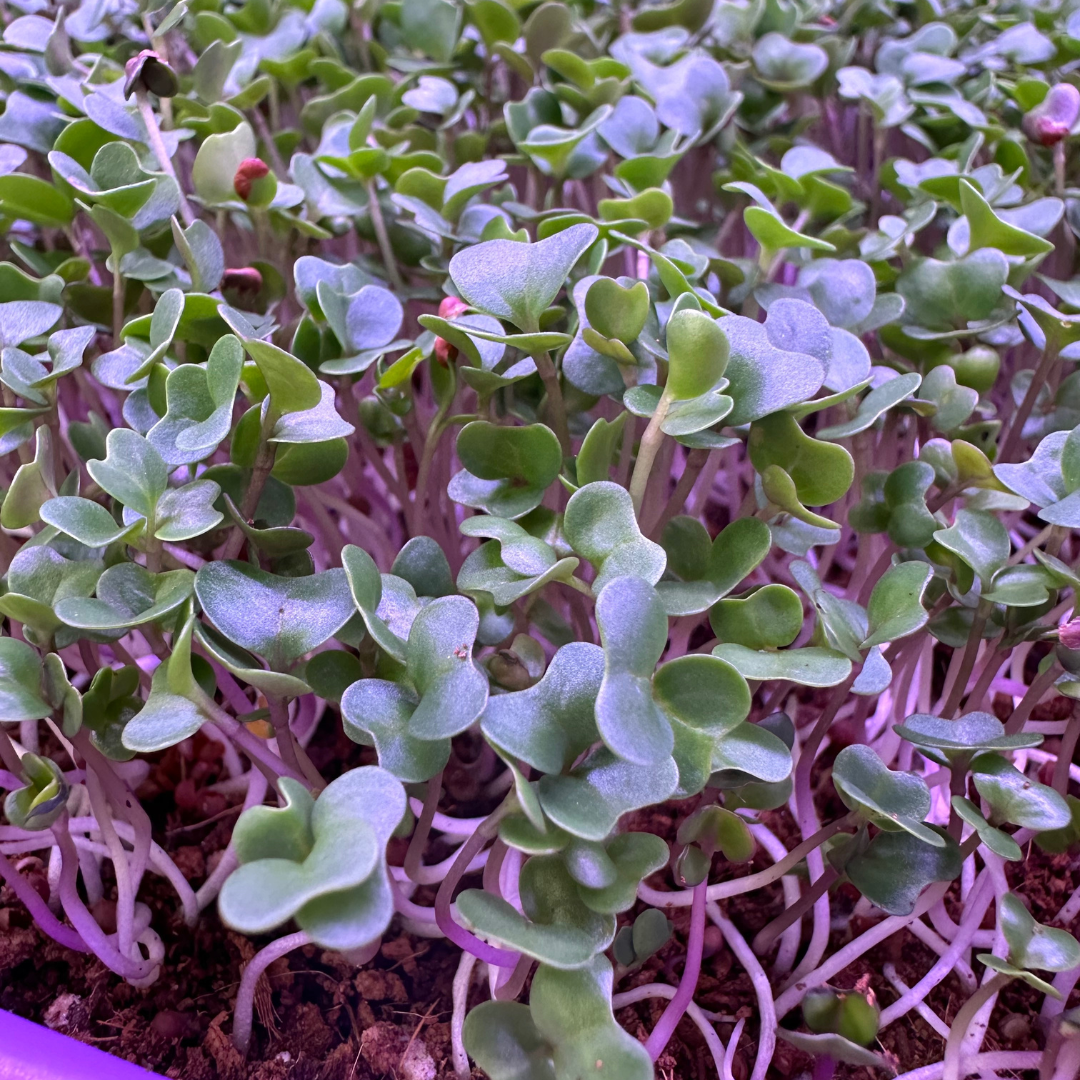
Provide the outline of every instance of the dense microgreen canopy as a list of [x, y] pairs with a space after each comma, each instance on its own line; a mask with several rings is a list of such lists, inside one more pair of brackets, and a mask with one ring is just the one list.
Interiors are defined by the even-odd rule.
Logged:
[[[1080, 963], [1064, 881], [1080, 843], [1073, 704], [1080, 696], [1080, 322], [1077, 13], [1068, 6], [865, 3], [433, 0], [15, 2], [5, 10], [0, 67], [0, 694], [1, 879], [42, 930], [140, 989], [172, 976], [178, 955], [146, 870], [175, 886], [186, 922], [218, 917], [235, 935], [280, 935], [244, 957], [231, 1036], [240, 1052], [297, 993], [266, 966], [301, 946], [335, 977], [326, 1030], [355, 1041], [370, 1073], [436, 1077], [435, 1047], [458, 1078], [475, 1064], [494, 1080], [572, 1080], [697, 1075], [762, 1077], [787, 1067], [827, 1080], [837, 1063], [901, 1072], [1073, 1074], [1076, 1024], [1048, 1001], [1023, 1045], [978, 1058], [990, 1000], [1012, 978], [1067, 999]], [[423, 1024], [382, 1055], [350, 964], [402, 967], [377, 1034], [385, 1041], [414, 958], [379, 947], [392, 928], [461, 955], [445, 1000], [449, 1052]], [[896, 1032], [916, 1008], [946, 1038], [943, 1063]], [[885, 938], [918, 972], [878, 972], [866, 954]]]

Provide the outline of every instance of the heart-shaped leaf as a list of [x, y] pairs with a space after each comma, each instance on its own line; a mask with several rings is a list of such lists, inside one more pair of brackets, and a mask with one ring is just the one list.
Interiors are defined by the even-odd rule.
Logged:
[[523, 914], [503, 900], [483, 890], [471, 889], [459, 894], [456, 903], [459, 914], [481, 935], [557, 968], [572, 969], [585, 966], [612, 942], [616, 927], [615, 916], [591, 911], [581, 900], [577, 886], [560, 856], [534, 856], [522, 867], [519, 889]]
[[629, 491], [617, 484], [606, 481], [598, 481], [581, 487], [570, 499], [566, 507], [563, 529], [567, 541], [575, 552], [590, 561], [598, 569], [592, 590], [598, 595], [609, 582], [624, 575], [635, 575], [652, 585], [658, 581], [664, 571], [666, 556], [663, 548], [644, 537], [639, 528]]
[[85, 630], [98, 631], [126, 629], [159, 620], [177, 609], [191, 596], [195, 580], [190, 570], [183, 569], [155, 574], [134, 563], [123, 562], [108, 568], [96, 581], [96, 598], [70, 597], [58, 601], [55, 606], [56, 614], [66, 625]]
[[843, 682], [851, 672], [851, 661], [841, 653], [826, 648], [808, 647], [778, 652], [758, 652], [738, 644], [721, 644], [714, 647], [713, 654], [728, 662], [746, 679], [756, 681], [783, 679], [809, 686], [832, 686]]
[[683, 580], [660, 580], [655, 587], [668, 616], [675, 616], [699, 613], [708, 609], [730, 591], [763, 561], [771, 545], [771, 535], [767, 526], [757, 518], [741, 518], [729, 524], [710, 542], [708, 532], [696, 519], [681, 516], [672, 519], [665, 527], [660, 541], [667, 554], [668, 570]]
[[1041, 744], [1042, 736], [1034, 733], [1006, 734], [1004, 726], [997, 717], [985, 712], [972, 712], [950, 721], [928, 714], [914, 714], [894, 728], [899, 735], [924, 751], [931, 751], [929, 755], [934, 760], [947, 765], [955, 761], [967, 759], [977, 753], [999, 750], [1004, 751], [1034, 747]]
[[585, 310], [590, 326], [605, 338], [615, 339], [627, 345], [636, 341], [644, 326], [649, 312], [650, 298], [647, 285], [641, 281], [627, 289], [611, 278], [596, 278], [585, 296]]
[[508, 319], [526, 333], [537, 332], [541, 315], [556, 297], [572, 267], [596, 239], [599, 230], [592, 225], [580, 223], [535, 244], [522, 244], [507, 240], [492, 240], [464, 249], [451, 259], [450, 274], [461, 295], [472, 305], [496, 317]]
[[1065, 828], [1071, 820], [1071, 813], [1065, 799], [1050, 787], [1030, 780], [998, 753], [985, 753], [976, 758], [972, 765], [973, 779], [976, 788], [990, 806], [994, 819], [1041, 831]]
[[346, 545], [342, 551], [342, 565], [346, 574], [352, 596], [368, 631], [379, 646], [399, 662], [404, 663], [406, 658], [405, 641], [393, 632], [378, 612], [383, 599], [383, 578], [370, 555], [354, 545]]
[[703, 312], [687, 307], [676, 312], [669, 321], [666, 330], [668, 357], [668, 379], [665, 391], [677, 401], [695, 398], [711, 390], [723, 375], [728, 363], [729, 350], [728, 341], [721, 324]]
[[530, 1007], [537, 1029], [553, 1046], [553, 1058], [557, 1077], [586, 1076], [615, 1080], [650, 1080], [652, 1065], [645, 1047], [617, 1024], [612, 1013], [611, 998], [613, 979], [610, 963], [605, 957], [597, 957], [588, 966], [572, 971], [562, 971], [543, 965], [536, 971], [530, 994]]
[[[828, 323], [814, 307], [799, 300], [785, 300], [772, 305], [764, 325], [742, 316], [730, 316], [719, 322], [729, 341], [730, 357], [725, 372], [730, 384], [726, 391], [736, 404], [726, 420], [732, 426], [742, 425], [812, 398], [822, 386], [826, 375], [826, 364], [817, 356], [801, 350], [821, 329], [831, 342]], [[793, 324], [801, 327], [801, 334], [789, 335], [786, 331]]]
[[51, 715], [52, 709], [40, 698], [41, 662], [37, 653], [31, 646], [20, 640], [5, 636], [0, 638], [0, 711], [4, 722], [11, 723], [41, 719]]
[[922, 599], [932, 576], [932, 568], [920, 562], [905, 562], [889, 568], [874, 585], [867, 609], [869, 634], [859, 645], [864, 649], [908, 636], [921, 628], [929, 619], [929, 614], [923, 606]]
[[914, 909], [920, 895], [927, 886], [938, 881], [950, 881], [959, 876], [963, 861], [958, 844], [942, 832], [930, 830], [941, 842], [934, 847], [906, 832], [881, 832], [874, 837], [866, 851], [856, 855], [846, 863], [845, 872], [851, 881], [867, 899], [890, 915], [909, 915]]
[[755, 591], [745, 598], [721, 600], [710, 609], [710, 623], [718, 639], [725, 642], [732, 642], [754, 650], [780, 648], [792, 644], [803, 625], [803, 606], [795, 592], [785, 585], [769, 585]]
[[562, 452], [557, 438], [550, 429], [541, 424], [514, 427], [498, 426], [482, 420], [466, 425], [458, 437], [457, 453], [465, 468], [453, 477], [447, 491], [452, 499], [465, 505], [481, 509], [494, 516], [515, 519], [536, 508], [542, 500], [547, 488], [558, 474], [562, 464]]
[[870, 428], [885, 412], [913, 394], [918, 389], [922, 377], [915, 373], [910, 373], [892, 378], [868, 393], [860, 403], [854, 417], [849, 421], [821, 429], [818, 434], [821, 439], [832, 440], [847, 438]]
[[605, 840], [621, 816], [634, 809], [664, 801], [675, 791], [678, 783], [678, 768], [671, 757], [656, 766], [638, 766], [617, 758], [606, 747], [595, 751], [566, 776], [548, 774], [540, 779], [536, 789], [547, 818], [568, 832], [585, 840]]
[[754, 466], [760, 473], [773, 464], [783, 468], [794, 482], [799, 500], [806, 505], [820, 506], [836, 501], [848, 491], [854, 476], [854, 462], [849, 453], [841, 447], [805, 436], [792, 414], [781, 411], [756, 421], [751, 425], [748, 443], [749, 455]]
[[661, 869], [667, 862], [670, 855], [666, 841], [650, 833], [629, 832], [619, 834], [607, 845], [605, 853], [615, 872], [608, 884], [589, 886], [578, 880], [580, 898], [592, 910], [602, 914], [619, 914], [632, 908], [636, 901], [638, 888], [643, 878]]
[[934, 540], [947, 550], [957, 555], [979, 578], [985, 589], [989, 586], [994, 576], [1005, 564], [1012, 549], [1005, 526], [992, 514], [986, 511], [962, 509], [957, 511], [952, 527], [934, 532]]
[[1002, 931], [1008, 944], [1010, 961], [1026, 969], [1050, 971], [1062, 971], [1070, 969], [1080, 963], [1080, 944], [1073, 935], [1063, 930], [1047, 927], [1037, 922], [1019, 898], [1011, 893], [1006, 893], [998, 903], [998, 916]]
[[942, 847], [941, 837], [922, 823], [930, 811], [930, 794], [923, 780], [915, 775], [890, 771], [877, 754], [867, 745], [852, 745], [844, 748], [837, 757], [833, 769], [833, 783], [847, 807], [857, 810], [884, 831], [904, 830], [924, 843], [936, 847]]
[[470, 1054], [493, 1080], [555, 1080], [559, 1077], [593, 1076], [623, 1080], [649, 1080], [653, 1070], [649, 1056], [642, 1045], [617, 1025], [611, 1010], [612, 970], [608, 959], [598, 956], [583, 968], [567, 972], [542, 964], [533, 979], [529, 1007], [511, 1002], [484, 1002], [466, 1016], [463, 1039]]
[[109, 432], [106, 442], [107, 454], [106, 459], [87, 462], [87, 469], [97, 484], [121, 503], [143, 518], [153, 519], [158, 501], [168, 487], [168, 474], [166, 466], [158, 453], [143, 436], [126, 428], [117, 428]]
[[195, 577], [195, 590], [200, 604], [211, 621], [230, 641], [265, 658], [273, 670], [282, 671], [337, 632], [356, 612], [344, 570], [334, 569], [304, 577], [286, 578], [267, 573], [245, 563], [225, 561], [206, 564]]
[[42, 504], [40, 511], [41, 520], [90, 548], [105, 547], [122, 539], [130, 539], [142, 532], [144, 521], [140, 519], [131, 525], [117, 524], [113, 517], [103, 506], [90, 500], [72, 496], [62, 496], [48, 500]]
[[476, 607], [464, 597], [450, 596], [436, 599], [416, 613], [409, 630], [405, 652], [406, 680], [400, 683], [375, 678], [361, 679], [350, 686], [342, 696], [341, 708], [347, 734], [358, 742], [374, 742], [382, 765], [410, 783], [426, 780], [442, 769], [449, 756], [451, 737], [466, 729], [481, 715], [488, 701], [488, 680], [472, 661], [472, 650], [480, 623]]
[[226, 881], [218, 898], [222, 921], [244, 933], [265, 932], [292, 918], [318, 942], [331, 949], [358, 949], [380, 935], [393, 915], [393, 902], [385, 860], [385, 846], [406, 811], [406, 797], [401, 784], [384, 770], [369, 766], [353, 769], [332, 782], [315, 801], [300, 784], [285, 777], [280, 783], [288, 801], [283, 808], [254, 807], [243, 813], [234, 830], [234, 845], [240, 866]]
[[974, 803], [962, 796], [952, 796], [951, 805], [958, 816], [976, 830], [982, 843], [994, 853], [1009, 861], [1020, 861], [1023, 857], [1023, 852], [1019, 845], [1007, 833], [990, 825]]
[[652, 674], [667, 642], [667, 618], [656, 592], [647, 582], [638, 577], [625, 576], [613, 579], [600, 593], [596, 605], [596, 619], [604, 649], [605, 666], [604, 677], [596, 702], [596, 719], [598, 730], [606, 745], [622, 759], [638, 765], [656, 765], [671, 754], [675, 742], [670, 722], [651, 695]]
[[596, 646], [585, 642], [571, 642], [558, 650], [543, 676], [536, 684], [524, 690], [491, 697], [481, 719], [481, 729], [486, 737], [502, 751], [546, 774], [557, 774], [570, 767], [599, 737], [594, 716], [594, 707], [604, 674], [604, 652]]

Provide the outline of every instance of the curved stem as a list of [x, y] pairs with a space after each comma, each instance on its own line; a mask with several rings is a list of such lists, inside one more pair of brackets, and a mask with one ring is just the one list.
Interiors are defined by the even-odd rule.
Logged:
[[125, 284], [119, 268], [119, 259], [114, 253], [112, 257], [114, 265], [112, 271], [112, 324], [114, 348], [120, 348], [121, 340], [121, 333], [124, 323]]
[[253, 1009], [256, 986], [259, 978], [268, 966], [275, 960], [298, 948], [310, 943], [311, 939], [306, 932], [301, 931], [278, 939], [260, 950], [244, 967], [235, 1005], [232, 1040], [239, 1052], [246, 1055], [249, 1047], [252, 1033]]
[[707, 879], [694, 888], [686, 959], [677, 992], [671, 1000], [645, 1043], [645, 1047], [654, 1062], [658, 1059], [670, 1040], [692, 1000], [700, 974], [704, 940]]
[[82, 755], [87, 764], [87, 773], [92, 769], [100, 781], [107, 799], [117, 813], [129, 822], [133, 831], [132, 838], [131, 876], [136, 891], [149, 863], [152, 840], [152, 826], [148, 815], [128, 785], [116, 773], [111, 763], [93, 744], [89, 736], [88, 729], [84, 728], [72, 738], [72, 742]]
[[454, 890], [466, 872], [472, 859], [497, 832], [499, 820], [510, 810], [505, 802], [484, 821], [461, 847], [447, 875], [440, 885], [434, 906], [437, 925], [446, 937], [459, 947], [472, 953], [485, 963], [500, 967], [513, 967], [518, 963], [519, 953], [490, 945], [482, 941], [455, 921], [451, 909]]
[[839, 873], [831, 866], [825, 868], [822, 874], [800, 898], [795, 904], [785, 910], [758, 933], [752, 943], [753, 951], [759, 955], [767, 951], [789, 926], [814, 906], [817, 902], [839, 878]]
[[947, 978], [970, 945], [993, 896], [989, 875], [984, 874], [968, 898], [961, 928], [954, 940], [922, 979], [912, 987], [905, 990], [900, 998], [883, 1010], [880, 1017], [880, 1027], [884, 1027], [898, 1019], [924, 1000], [937, 985]]
[[959, 669], [941, 713], [943, 719], [952, 719], [965, 695], [968, 682], [972, 673], [982, 639], [983, 630], [991, 610], [991, 605], [981, 599], [976, 610], [965, 646]]
[[645, 532], [649, 535], [657, 539], [669, 521], [681, 512], [709, 458], [710, 450], [696, 448], [689, 451], [683, 471], [676, 484], [675, 488], [659, 516]]
[[131, 960], [117, 949], [87, 909], [77, 891], [78, 853], [68, 830], [66, 811], [51, 827], [61, 853], [60, 897], [64, 911], [81, 937], [89, 946], [91, 951], [112, 971], [129, 981], [143, 981], [153, 974], [158, 965], [148, 961], [139, 962]]
[[131, 956], [134, 936], [133, 932], [134, 924], [135, 896], [139, 883], [132, 881], [131, 868], [127, 853], [122, 845], [107, 807], [100, 781], [93, 769], [88, 767], [86, 781], [92, 811], [113, 864], [117, 891], [116, 914], [116, 926], [119, 951], [126, 956]]
[[1036, 676], [1021, 700], [1005, 724], [1006, 733], [1013, 734], [1021, 732], [1029, 716], [1041, 699], [1043, 695], [1052, 685], [1058, 676], [1057, 661], [1053, 660], [1042, 673]]
[[[769, 868], [752, 875], [710, 885], [707, 891], [708, 902], [714, 902], [756, 890], [777, 880], [790, 873], [812, 851], [819, 847], [854, 821], [857, 815], [852, 813], [824, 827], [795, 848], [784, 858]], [[639, 896], [645, 902], [657, 907], [689, 906], [692, 902], [693, 890], [683, 890], [672, 892], [661, 892], [643, 884], [639, 888]]]
[[283, 760], [290, 768], [304, 777], [307, 785], [318, 791], [327, 785], [297, 741], [291, 727], [288, 704], [284, 699], [273, 695], [267, 695], [271, 723], [274, 729], [277, 744]]
[[1006, 985], [1011, 981], [1013, 977], [999, 972], [981, 986], [963, 1005], [952, 1022], [949, 1037], [946, 1043], [943, 1065], [943, 1080], [961, 1080], [960, 1058], [964, 1039], [969, 1026], [983, 1006], [993, 998]]
[[11, 887], [19, 901], [25, 906], [40, 929], [62, 946], [77, 952], [87, 953], [93, 951], [79, 933], [63, 925], [52, 912], [36, 890], [12, 865], [5, 855], [0, 852], [0, 877]]
[[463, 1042], [463, 1029], [467, 1007], [468, 996], [477, 959], [473, 953], [466, 951], [461, 954], [458, 968], [453, 980], [452, 993], [452, 1015], [450, 1028], [452, 1065], [458, 1080], [470, 1080], [472, 1073]]
[[546, 392], [548, 417], [560, 443], [564, 457], [569, 457], [572, 452], [571, 439], [558, 372], [549, 352], [535, 353], [533, 357]]
[[403, 282], [398, 269], [386, 225], [378, 199], [375, 182], [372, 178], [366, 185], [369, 202], [369, 210], [372, 224], [388, 278], [395, 289], [401, 291], [403, 287]]
[[[258, 452], [239, 512], [244, 521], [251, 522], [256, 514], [259, 502], [275, 461], [276, 447], [268, 438], [273, 426], [266, 420], [263, 425]], [[243, 548], [246, 537], [238, 525], [234, 525], [220, 557], [223, 561], [237, 558]]]
[[[226, 879], [239, 864], [234, 845], [231, 841], [217, 865], [195, 895], [197, 912], [201, 912], [216, 898]], [[267, 778], [256, 768], [252, 766], [248, 778], [248, 789], [245, 796], [242, 812], [263, 802], [268, 786]]]
[[1008, 429], [1000, 443], [1000, 449], [995, 461], [999, 463], [1009, 463], [1021, 437], [1023, 427], [1032, 411], [1040, 390], [1045, 384], [1058, 355], [1058, 346], [1048, 341], [1024, 397], [1013, 416]]

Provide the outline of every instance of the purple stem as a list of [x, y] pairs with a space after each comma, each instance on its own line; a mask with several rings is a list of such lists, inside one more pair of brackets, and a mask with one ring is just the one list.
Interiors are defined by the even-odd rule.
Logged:
[[92, 951], [80, 935], [75, 931], [63, 925], [49, 909], [45, 902], [34, 888], [14, 867], [4, 855], [0, 853], [0, 876], [13, 890], [17, 897], [28, 910], [38, 927], [65, 948], [84, 953]]
[[707, 880], [698, 884], [693, 891], [689, 936], [686, 959], [677, 991], [646, 1041], [645, 1047], [655, 1063], [670, 1040], [693, 998], [700, 973], [703, 951], [705, 923], [705, 908], [707, 897]]
[[440, 885], [434, 906], [437, 925], [447, 938], [459, 947], [476, 955], [481, 961], [495, 966], [512, 968], [517, 964], [520, 954], [514, 951], [499, 948], [482, 941], [455, 921], [450, 910], [455, 887], [463, 876], [474, 856], [480, 852], [497, 825], [498, 819], [497, 814], [489, 818], [477, 829], [461, 847], [449, 872]]
[[832, 1080], [835, 1074], [836, 1068], [836, 1062], [834, 1058], [827, 1054], [822, 1054], [815, 1058], [812, 1076], [812, 1080]]

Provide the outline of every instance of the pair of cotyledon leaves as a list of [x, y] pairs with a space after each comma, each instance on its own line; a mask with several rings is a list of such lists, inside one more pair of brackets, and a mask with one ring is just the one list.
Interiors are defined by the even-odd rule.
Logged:
[[370, 766], [347, 771], [314, 798], [302, 784], [285, 777], [279, 782], [286, 801], [281, 808], [250, 807], [237, 821], [232, 842], [240, 865], [224, 882], [219, 898], [219, 911], [226, 924], [246, 934], [265, 933], [292, 919], [320, 945], [337, 950], [351, 950], [365, 946], [385, 932], [395, 909], [386, 858], [386, 845], [407, 810], [405, 792], [400, 782], [385, 770]]

